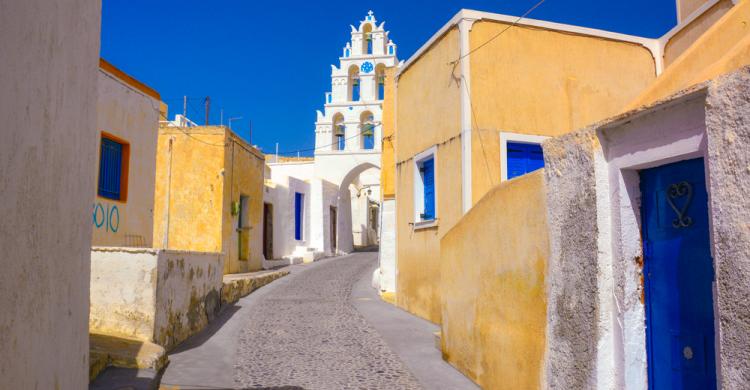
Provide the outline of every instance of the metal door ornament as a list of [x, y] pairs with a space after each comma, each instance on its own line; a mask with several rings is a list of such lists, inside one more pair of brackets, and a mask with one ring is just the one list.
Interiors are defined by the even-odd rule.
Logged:
[[[677, 215], [677, 218], [672, 222], [673, 228], [685, 228], [691, 226], [693, 222], [691, 217], [687, 216], [686, 213], [692, 199], [693, 191], [691, 184], [686, 181], [682, 181], [678, 183], [670, 185], [667, 191], [667, 202]], [[675, 200], [684, 196], [688, 196], [682, 207], [678, 208], [674, 201]]]

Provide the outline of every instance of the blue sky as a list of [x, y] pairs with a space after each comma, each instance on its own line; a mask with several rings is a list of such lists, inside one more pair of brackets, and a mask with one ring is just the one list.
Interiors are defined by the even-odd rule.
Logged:
[[[281, 153], [314, 147], [315, 109], [322, 109], [324, 93], [330, 90], [330, 64], [337, 64], [337, 59], [349, 37], [349, 25], [358, 23], [371, 8], [379, 21], [385, 21], [391, 37], [398, 46], [400, 59], [406, 59], [415, 51], [461, 8], [466, 8], [520, 16], [539, 0], [449, 1], [416, 1], [390, 0], [371, 2], [333, 0], [316, 2], [232, 0], [103, 0], [101, 53], [104, 58], [158, 91], [170, 109], [170, 119], [182, 110], [182, 96], [189, 96], [188, 117], [201, 124], [204, 120], [202, 101], [205, 96], [211, 96], [211, 124], [219, 124], [220, 108], [224, 108], [224, 119], [242, 116], [242, 120], [233, 122], [233, 127], [244, 139], [249, 139], [249, 119], [253, 126], [252, 142], [271, 154], [278, 141]], [[675, 0], [547, 0], [528, 17], [648, 37], [659, 37], [676, 24]]]

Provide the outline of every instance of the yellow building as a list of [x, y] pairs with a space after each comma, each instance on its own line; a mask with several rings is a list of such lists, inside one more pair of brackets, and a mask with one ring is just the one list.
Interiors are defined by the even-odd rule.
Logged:
[[[584, 221], [578, 216], [591, 208], [590, 188], [570, 199], [564, 216], [551, 212], [556, 194], [547, 192], [550, 179], [594, 185], [605, 172], [577, 170], [577, 164], [592, 165], [593, 158], [575, 149], [602, 149], [596, 138], [567, 134], [602, 121], [628, 123], [626, 117], [616, 118], [625, 110], [637, 108], [750, 63], [748, 31], [750, 8], [747, 2], [715, 1], [678, 1], [680, 24], [660, 39], [647, 39], [527, 19], [497, 36], [517, 18], [462, 10], [400, 68], [396, 82], [395, 147], [397, 203], [397, 305], [441, 325], [441, 341], [444, 358], [484, 388], [540, 388], [556, 382], [561, 388], [614, 387], [622, 380], [639, 388], [644, 377], [627, 376], [632, 367], [617, 360], [608, 345], [610, 327], [618, 322], [602, 313], [613, 310], [610, 289], [594, 300], [584, 288], [597, 288], [576, 264], [592, 257], [583, 251], [565, 252], [565, 248], [591, 244], [558, 229], [566, 224], [598, 241], [596, 218]], [[550, 172], [529, 172], [543, 165], [541, 142], [555, 137], [554, 159], [567, 162]], [[566, 258], [577, 275], [548, 274], [553, 255]], [[600, 274], [598, 284], [608, 280]], [[551, 287], [557, 295], [548, 295]]]
[[225, 257], [224, 273], [234, 273], [254, 271], [262, 268], [262, 226], [264, 169], [265, 159], [262, 153], [224, 126], [189, 126], [186, 120], [174, 127], [174, 122], [161, 126], [159, 130], [154, 211], [154, 245], [160, 248], [223, 253]]
[[492, 40], [518, 18], [509, 16], [466, 10], [461, 10], [400, 68], [396, 83], [396, 123], [397, 253], [398, 272], [396, 297], [398, 305], [433, 322], [441, 323], [440, 263], [440, 240], [476, 202], [494, 186], [525, 171], [524, 166], [509, 168], [508, 159], [520, 154], [538, 162], [541, 155], [540, 144], [545, 138], [562, 134], [618, 112], [656, 78], [658, 44], [654, 40], [567, 25], [525, 19]]
[[98, 127], [96, 177], [96, 198], [92, 206], [93, 246], [152, 247], [154, 190], [155, 183], [157, 131], [160, 118], [160, 96], [156, 91], [118, 69], [101, 58], [98, 78], [97, 123]]

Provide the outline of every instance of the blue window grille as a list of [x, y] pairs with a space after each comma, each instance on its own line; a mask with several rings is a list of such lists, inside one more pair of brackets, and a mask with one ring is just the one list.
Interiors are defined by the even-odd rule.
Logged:
[[420, 173], [422, 177], [423, 185], [424, 211], [421, 215], [422, 220], [435, 220], [435, 199], [434, 176], [434, 158], [430, 158], [423, 161], [420, 166]]
[[541, 145], [537, 144], [533, 144], [512, 142], [507, 142], [507, 178], [511, 179], [544, 167], [543, 153]]
[[98, 189], [98, 195], [105, 198], [116, 200], [121, 200], [122, 196], [121, 189], [123, 171], [123, 144], [117, 142], [107, 138], [101, 138], [99, 170]]
[[302, 229], [303, 207], [303, 194], [301, 193], [295, 192], [295, 229], [294, 233], [295, 237], [295, 240], [302, 240]]

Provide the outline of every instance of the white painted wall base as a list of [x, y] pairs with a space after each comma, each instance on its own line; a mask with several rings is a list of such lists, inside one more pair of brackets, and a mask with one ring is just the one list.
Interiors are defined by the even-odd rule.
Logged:
[[380, 240], [379, 263], [379, 287], [380, 291], [389, 292], [396, 292], [396, 199], [382, 200], [381, 207], [381, 219]]

